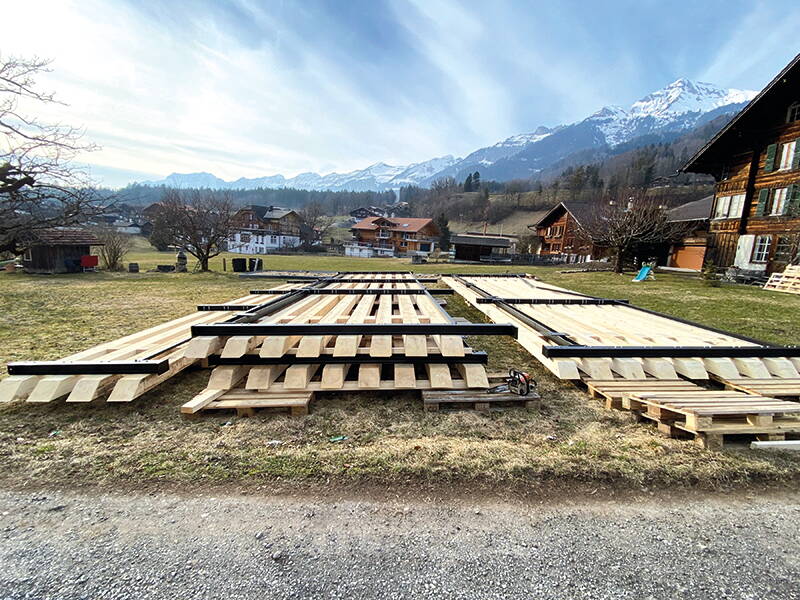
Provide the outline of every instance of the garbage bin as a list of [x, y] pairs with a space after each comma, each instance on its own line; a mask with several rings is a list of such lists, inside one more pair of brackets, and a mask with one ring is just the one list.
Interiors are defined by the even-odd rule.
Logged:
[[128, 266], [129, 273], [139, 273], [139, 264], [134, 262], [130, 262]]
[[248, 269], [250, 272], [259, 271], [263, 270], [263, 263], [261, 258], [249, 258], [249, 262]]
[[234, 272], [247, 272], [247, 258], [233, 258], [231, 262], [232, 262], [232, 267]]

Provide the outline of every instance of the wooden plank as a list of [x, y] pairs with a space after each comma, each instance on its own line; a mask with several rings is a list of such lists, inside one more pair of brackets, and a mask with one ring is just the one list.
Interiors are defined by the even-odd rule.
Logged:
[[359, 366], [358, 381], [358, 389], [379, 389], [381, 386], [381, 369], [380, 365], [374, 364], [363, 364]]
[[407, 364], [396, 364], [394, 367], [394, 389], [412, 389], [417, 387], [417, 383], [414, 366]]
[[39, 376], [14, 375], [6, 377], [0, 381], [0, 402], [4, 403], [19, 400], [24, 400], [33, 390], [36, 386], [39, 380]]
[[267, 390], [272, 384], [286, 369], [287, 365], [272, 365], [270, 366], [256, 366], [251, 368], [246, 381], [245, 388], [251, 390]]

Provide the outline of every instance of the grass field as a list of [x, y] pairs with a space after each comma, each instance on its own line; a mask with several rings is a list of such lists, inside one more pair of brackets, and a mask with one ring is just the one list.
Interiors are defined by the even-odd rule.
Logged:
[[[208, 372], [196, 371], [174, 379], [128, 406], [92, 405], [84, 406], [12, 404], [0, 407], [0, 453], [5, 467], [1, 477], [12, 482], [87, 483], [210, 482], [260, 485], [279, 481], [293, 485], [330, 482], [407, 485], [423, 482], [458, 482], [487, 487], [502, 485], [525, 488], [554, 480], [593, 484], [697, 486], [711, 488], [734, 484], [787, 483], [800, 476], [800, 459], [787, 454], [735, 450], [708, 454], [688, 443], [659, 437], [654, 428], [637, 424], [629, 413], [607, 411], [576, 387], [554, 379], [516, 343], [504, 338], [470, 339], [474, 347], [490, 351], [492, 370], [523, 366], [537, 377], [543, 400], [541, 411], [512, 410], [487, 416], [470, 412], [427, 414], [413, 394], [330, 396], [316, 402], [309, 417], [300, 419], [268, 414], [245, 420], [224, 414], [185, 422], [178, 414], [178, 406], [204, 387]], [[24, 359], [53, 359], [190, 312], [196, 303], [219, 302], [246, 294], [253, 282], [228, 274], [101, 273], [64, 276], [31, 276], [4, 273], [0, 275], [0, 363]], [[514, 268], [535, 273], [548, 282], [607, 297], [628, 298], [640, 305], [783, 344], [800, 340], [800, 297], [738, 286], [712, 288], [691, 277], [658, 274], [656, 281], [633, 285], [628, 276], [605, 273], [560, 273], [558, 268]], [[270, 256], [266, 268], [297, 270], [373, 270], [412, 269], [406, 260]], [[414, 267], [417, 272], [491, 271], [488, 267], [436, 264]], [[448, 299], [449, 312], [480, 321], [481, 315], [456, 297]], [[140, 248], [130, 259], [145, 265], [172, 262], [157, 253]], [[345, 434], [347, 441], [331, 444], [329, 438]]]

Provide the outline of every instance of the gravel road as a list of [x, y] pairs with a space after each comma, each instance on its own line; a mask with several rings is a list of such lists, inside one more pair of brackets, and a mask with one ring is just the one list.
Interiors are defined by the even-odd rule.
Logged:
[[800, 495], [694, 498], [689, 500], [635, 499], [614, 502], [569, 499], [544, 502], [511, 502], [332, 500], [302, 497], [259, 497], [218, 492], [194, 494], [0, 491], [0, 598], [107, 599], [411, 598], [629, 598], [800, 599]]

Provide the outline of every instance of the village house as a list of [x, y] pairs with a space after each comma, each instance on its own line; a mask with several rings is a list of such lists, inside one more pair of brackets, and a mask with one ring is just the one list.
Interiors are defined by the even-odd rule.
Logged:
[[572, 263], [577, 262], [584, 262], [599, 258], [603, 254], [603, 249], [596, 246], [582, 236], [580, 226], [581, 220], [588, 220], [591, 216], [591, 207], [588, 203], [572, 201], [563, 201], [554, 207], [529, 228], [537, 233], [541, 241], [537, 253], [541, 256]]
[[386, 210], [376, 206], [371, 206], [367, 207], [360, 207], [352, 211], [348, 214], [353, 218], [357, 220], [362, 220], [369, 217], [383, 217], [387, 216]]
[[786, 266], [797, 262], [800, 237], [800, 55], [798, 55], [731, 121], [688, 161], [681, 171], [711, 174], [716, 181], [710, 227], [709, 257], [719, 267], [735, 266], [743, 270], [764, 273], [781, 272]]
[[293, 248], [301, 245], [301, 234], [303, 227], [302, 218], [294, 211], [272, 206], [251, 205], [241, 209], [234, 215], [232, 232], [228, 240], [228, 250], [233, 253], [252, 254], [265, 253], [269, 251], [284, 248]]
[[440, 231], [431, 218], [402, 218], [368, 217], [355, 224], [351, 229], [353, 236], [353, 241], [345, 245], [345, 254], [349, 256], [368, 257], [376, 256], [383, 257], [401, 255], [426, 255], [435, 250]]

